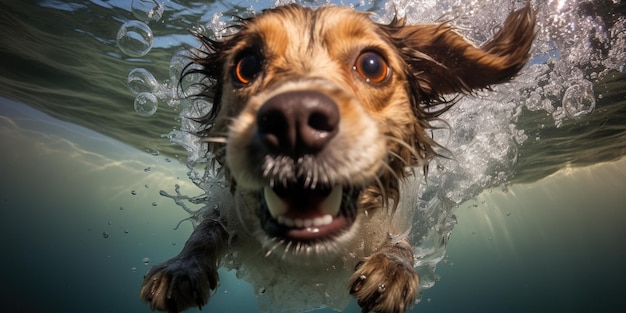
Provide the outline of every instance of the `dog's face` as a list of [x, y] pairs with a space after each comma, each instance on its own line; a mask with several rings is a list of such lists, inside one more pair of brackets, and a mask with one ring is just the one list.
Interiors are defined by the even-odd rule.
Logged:
[[[509, 79], [527, 60], [526, 52], [514, 56], [514, 48], [493, 44], [491, 55], [475, 47], [445, 24], [407, 26], [399, 19], [386, 26], [373, 22], [367, 14], [340, 7], [325, 7], [315, 10], [292, 5], [273, 9], [241, 22], [238, 32], [222, 43], [204, 38], [208, 53], [195, 61], [205, 67], [201, 72], [213, 80], [208, 92], [215, 102], [212, 111], [206, 118], [208, 140], [225, 141], [226, 145], [213, 151], [226, 170], [235, 189], [259, 201], [247, 211], [257, 216], [266, 241], [283, 245], [288, 253], [327, 254], [341, 251], [342, 243], [353, 241], [359, 221], [372, 214], [390, 216], [399, 199], [399, 185], [403, 177], [412, 173], [406, 169], [425, 165], [433, 155], [435, 143], [427, 135], [428, 121], [442, 112], [428, 107], [444, 107], [441, 95], [454, 92], [467, 92]], [[532, 39], [523, 28], [517, 34], [504, 36], [530, 37], [528, 46]]]
[[259, 212], [263, 229], [270, 237], [312, 245], [329, 246], [323, 242], [346, 242], [360, 210], [383, 206], [380, 198], [372, 190], [384, 190], [381, 180], [390, 169], [389, 160], [397, 157], [389, 155], [389, 137], [410, 139], [412, 126], [416, 122], [407, 94], [406, 80], [398, 54], [380, 33], [380, 29], [366, 15], [344, 8], [336, 8], [314, 11], [294, 8], [264, 14], [247, 24], [236, 37], [242, 38], [231, 49], [226, 60], [223, 105], [231, 105], [234, 113], [231, 117], [226, 148], [226, 161], [237, 187], [262, 194]]

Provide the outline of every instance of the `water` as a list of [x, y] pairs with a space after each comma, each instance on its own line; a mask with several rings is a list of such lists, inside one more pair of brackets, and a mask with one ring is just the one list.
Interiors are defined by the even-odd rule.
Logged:
[[[200, 114], [190, 109], [208, 104], [177, 101], [175, 79], [184, 61], [185, 49], [197, 45], [186, 29], [204, 30], [219, 35], [229, 13], [248, 14], [269, 5], [260, 1], [236, 6], [224, 3], [157, 1], [10, 2], [0, 2], [0, 116], [2, 177], [0, 227], [5, 249], [1, 270], [0, 296], [8, 312], [146, 312], [150, 309], [138, 300], [138, 287], [147, 268], [176, 254], [191, 230], [196, 212], [204, 206], [203, 193], [210, 192], [203, 170], [202, 146], [184, 130], [195, 126], [181, 115]], [[531, 63], [513, 83], [462, 100], [445, 117], [451, 127], [434, 135], [456, 155], [453, 160], [438, 160], [431, 168], [428, 186], [415, 184], [421, 198], [405, 201], [419, 207], [419, 226], [414, 234], [425, 290], [415, 312], [446, 312], [467, 309], [490, 312], [622, 311], [626, 233], [623, 229], [626, 180], [626, 122], [624, 58], [624, 4], [610, 2], [548, 1], [538, 3], [539, 32]], [[358, 9], [375, 11], [384, 22], [395, 9], [413, 21], [454, 20], [468, 38], [484, 41], [516, 2], [398, 1], [392, 2], [349, 2]], [[255, 294], [264, 302], [271, 290], [253, 287], [236, 278], [233, 272], [223, 272], [221, 287], [203, 311], [253, 312], [258, 310]], [[132, 48], [130, 54], [120, 49], [116, 35], [128, 21], [142, 22], [152, 33], [152, 44]], [[189, 178], [185, 162], [194, 164]], [[136, 109], [137, 99], [149, 99]], [[347, 311], [359, 311], [353, 302]]]

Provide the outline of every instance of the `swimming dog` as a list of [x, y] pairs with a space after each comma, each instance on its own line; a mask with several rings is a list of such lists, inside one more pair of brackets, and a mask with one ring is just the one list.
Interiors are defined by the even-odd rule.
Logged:
[[[413, 247], [405, 236], [398, 236], [392, 218], [400, 200], [403, 180], [437, 156], [438, 145], [429, 135], [430, 123], [451, 105], [443, 96], [468, 93], [508, 81], [518, 73], [527, 62], [534, 35], [535, 14], [529, 5], [511, 13], [494, 36], [480, 47], [468, 41], [448, 22], [409, 25], [403, 18], [395, 18], [388, 24], [375, 23], [368, 14], [344, 7], [326, 6], [314, 9], [292, 4], [270, 9], [232, 25], [233, 34], [220, 41], [198, 33], [204, 45], [193, 61], [198, 67], [188, 70], [185, 74], [202, 74], [206, 86], [202, 95], [213, 103], [210, 112], [198, 121], [205, 127], [199, 133], [208, 145], [213, 164], [219, 167], [235, 201], [235, 205], [210, 211], [196, 227], [179, 255], [152, 268], [146, 276], [140, 294], [155, 309], [173, 312], [204, 305], [219, 283], [218, 270], [224, 258], [238, 257], [241, 264], [237, 266], [251, 280], [263, 280], [269, 285], [284, 281], [323, 285], [324, 292], [331, 297], [335, 286], [352, 295], [365, 312], [403, 312], [415, 303], [420, 279], [414, 269]], [[326, 283], [331, 277], [344, 283]]]

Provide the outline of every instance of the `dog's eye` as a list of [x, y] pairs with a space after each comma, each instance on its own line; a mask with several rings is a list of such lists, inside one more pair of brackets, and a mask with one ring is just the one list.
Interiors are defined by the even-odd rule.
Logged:
[[389, 74], [389, 67], [387, 63], [383, 57], [378, 54], [374, 52], [365, 52], [360, 54], [355, 63], [353, 69], [369, 83], [382, 83], [388, 78]]
[[239, 58], [238, 58], [232, 71], [232, 76], [235, 82], [242, 85], [247, 85], [251, 83], [261, 71], [263, 67], [261, 57], [256, 54], [246, 54]]

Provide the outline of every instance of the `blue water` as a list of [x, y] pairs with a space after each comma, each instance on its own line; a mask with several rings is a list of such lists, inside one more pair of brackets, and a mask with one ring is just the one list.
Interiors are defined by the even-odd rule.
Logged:
[[[202, 192], [186, 176], [185, 151], [162, 136], [180, 125], [176, 108], [161, 105], [153, 117], [143, 118], [133, 111], [133, 95], [125, 84], [129, 70], [139, 67], [148, 68], [161, 82], [166, 80], [171, 57], [180, 48], [190, 44], [185, 30], [202, 21], [207, 22], [222, 4], [165, 1], [164, 21], [150, 24], [158, 37], [152, 50], [143, 58], [126, 58], [116, 46], [115, 36], [122, 22], [133, 18], [129, 1], [36, 2], [6, 1], [0, 2], [0, 236], [5, 244], [0, 262], [0, 298], [3, 312], [148, 312], [150, 308], [139, 300], [138, 293], [143, 274], [153, 265], [178, 253], [192, 229], [188, 222], [173, 230], [179, 221], [189, 216], [169, 199], [158, 195], [161, 189], [173, 194], [174, 186], [180, 184], [182, 193], [192, 195]], [[426, 291], [412, 312], [626, 312], [623, 300], [626, 256], [626, 158], [625, 74], [615, 69], [609, 76], [593, 79], [597, 109], [580, 119], [563, 118], [557, 128], [555, 112], [525, 110], [515, 124], [530, 138], [518, 146], [519, 158], [505, 187], [491, 187], [455, 208], [458, 224], [452, 232], [444, 259], [437, 268], [435, 285]], [[221, 272], [221, 286], [201, 312], [258, 312], [256, 290], [230, 272]], [[597, 7], [598, 16], [608, 9], [615, 23], [623, 23], [624, 5]], [[385, 4], [369, 1], [362, 8], [380, 10]], [[624, 63], [624, 58], [607, 52], [604, 57]], [[345, 311], [360, 312], [354, 302]], [[266, 5], [254, 2], [255, 9]]]

